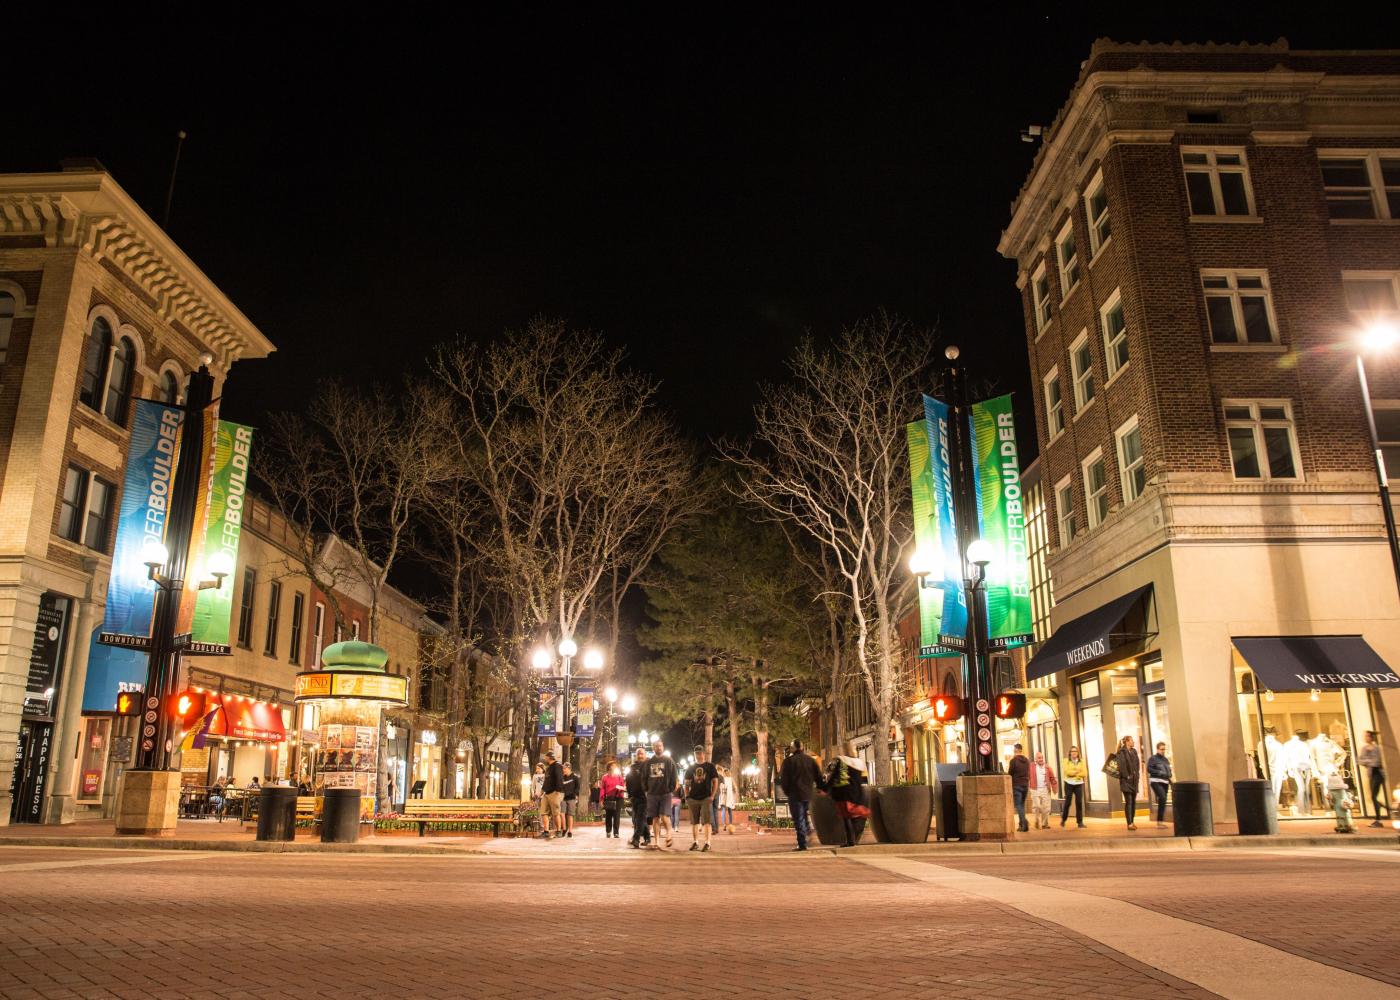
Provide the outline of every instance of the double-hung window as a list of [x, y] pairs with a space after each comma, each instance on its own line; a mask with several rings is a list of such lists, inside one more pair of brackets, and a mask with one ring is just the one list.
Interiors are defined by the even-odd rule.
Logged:
[[1044, 378], [1044, 394], [1048, 435], [1051, 440], [1062, 432], [1066, 425], [1062, 387], [1058, 366], [1054, 366]]
[[1106, 364], [1110, 379], [1129, 362], [1129, 351], [1125, 315], [1120, 290], [1116, 289], [1100, 311], [1100, 317], [1104, 343]]
[[293, 595], [292, 615], [290, 633], [290, 647], [289, 662], [294, 665], [301, 664], [301, 649], [305, 596], [298, 592]]
[[1347, 307], [1353, 313], [1357, 324], [1365, 325], [1379, 321], [1394, 323], [1400, 321], [1400, 271], [1366, 271], [1362, 272], [1343, 272], [1343, 286]]
[[1051, 320], [1050, 283], [1046, 264], [1043, 260], [1033, 274], [1031, 284], [1036, 327], [1037, 333], [1042, 332]]
[[1300, 478], [1300, 465], [1296, 434], [1290, 404], [1286, 401], [1227, 401], [1224, 405], [1225, 424], [1235, 479], [1284, 480]]
[[1117, 430], [1116, 435], [1118, 461], [1122, 483], [1122, 492], [1125, 504], [1130, 503], [1141, 495], [1145, 487], [1145, 465], [1138, 417], [1135, 415]]
[[1076, 525], [1072, 481], [1070, 476], [1065, 476], [1055, 486], [1055, 503], [1059, 542], [1060, 547], [1068, 546], [1076, 537]]
[[253, 605], [257, 574], [255, 570], [249, 567], [245, 569], [243, 580], [238, 623], [237, 640], [238, 644], [245, 648], [251, 648], [251, 637], [254, 609]]
[[1055, 241], [1060, 278], [1062, 298], [1067, 296], [1078, 284], [1080, 276], [1080, 266], [1072, 220], [1066, 221]]
[[86, 470], [71, 465], [66, 468], [60, 511], [58, 529], [59, 536], [70, 541], [77, 542], [81, 540], [83, 525], [88, 477]]
[[1089, 226], [1091, 257], [1096, 256], [1101, 247], [1107, 242], [1111, 234], [1111, 230], [1106, 193], [1103, 177], [1101, 171], [1092, 179], [1083, 196], [1086, 216]]
[[1319, 158], [1329, 217], [1336, 219], [1400, 219], [1400, 150], [1347, 152], [1321, 152]]
[[280, 619], [280, 606], [281, 584], [277, 581], [272, 581], [269, 585], [269, 598], [264, 652], [266, 656], [275, 657]]
[[89, 548], [99, 551], [105, 552], [107, 548], [112, 518], [112, 502], [115, 491], [114, 485], [93, 474], [90, 480], [88, 492], [86, 523], [83, 536], [83, 544]]
[[325, 607], [323, 603], [317, 602], [314, 607], [313, 622], [313, 654], [310, 666], [316, 666], [320, 664], [325, 634]]
[[1212, 344], [1275, 344], [1279, 340], [1266, 271], [1220, 270], [1202, 271], [1202, 283]]
[[1182, 147], [1182, 159], [1191, 216], [1229, 216], [1246, 217], [1254, 215], [1252, 192], [1244, 150], [1240, 148], [1218, 148]]
[[66, 468], [60, 507], [58, 533], [60, 537], [105, 553], [109, 538], [115, 489], [111, 483], [80, 467], [71, 465]]
[[1077, 337], [1070, 347], [1070, 355], [1074, 394], [1075, 412], [1079, 413], [1093, 401], [1096, 391], [1092, 367], [1092, 356], [1087, 329]]
[[1109, 509], [1108, 483], [1105, 459], [1101, 448], [1096, 448], [1082, 463], [1083, 482], [1089, 530], [1096, 528], [1107, 518]]
[[115, 338], [110, 325], [105, 318], [98, 316], [94, 320], [84, 347], [79, 395], [80, 402], [101, 413], [109, 420], [125, 427], [129, 405], [136, 362], [136, 352], [132, 341], [128, 337]]

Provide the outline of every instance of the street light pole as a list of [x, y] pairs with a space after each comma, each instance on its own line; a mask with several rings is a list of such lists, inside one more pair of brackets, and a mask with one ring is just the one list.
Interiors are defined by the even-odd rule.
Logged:
[[1357, 372], [1373, 455], [1379, 494], [1397, 588], [1400, 593], [1400, 544], [1388, 486], [1388, 476], [1380, 443], [1363, 355], [1359, 351], [1356, 355]]

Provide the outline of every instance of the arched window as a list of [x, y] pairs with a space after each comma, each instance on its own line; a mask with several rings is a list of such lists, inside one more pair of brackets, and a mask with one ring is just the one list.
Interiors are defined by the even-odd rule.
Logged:
[[101, 409], [107, 362], [110, 351], [112, 336], [112, 330], [107, 320], [99, 316], [93, 322], [89, 337], [84, 347], [80, 396], [81, 402], [95, 410]]
[[125, 426], [135, 363], [135, 349], [131, 340], [123, 337], [118, 343], [112, 356], [106, 398], [103, 411], [107, 418], [121, 426]]
[[168, 369], [162, 372], [159, 389], [159, 399], [166, 404], [174, 405], [178, 402], [179, 392], [179, 380], [174, 372]]
[[0, 362], [6, 360], [16, 309], [16, 300], [12, 294], [0, 292]]

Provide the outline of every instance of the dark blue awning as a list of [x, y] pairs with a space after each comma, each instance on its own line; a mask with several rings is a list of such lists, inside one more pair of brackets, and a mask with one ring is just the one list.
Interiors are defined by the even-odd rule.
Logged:
[[1322, 689], [1400, 687], [1400, 678], [1359, 635], [1329, 635], [1325, 636], [1269, 636], [1233, 637], [1232, 642], [1257, 677], [1262, 687], [1280, 692]]
[[1058, 671], [1072, 668], [1107, 654], [1114, 646], [1113, 638], [1122, 637], [1121, 626], [1124, 618], [1134, 606], [1152, 592], [1152, 584], [1147, 584], [1063, 625], [1045, 642], [1028, 663], [1026, 670], [1027, 682], [1048, 676]]

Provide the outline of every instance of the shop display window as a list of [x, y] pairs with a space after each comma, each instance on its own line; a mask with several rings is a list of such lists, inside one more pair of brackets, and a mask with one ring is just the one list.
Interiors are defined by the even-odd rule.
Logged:
[[1079, 748], [1087, 766], [1089, 781], [1088, 796], [1090, 800], [1105, 801], [1109, 795], [1107, 777], [1102, 770], [1106, 757], [1105, 739], [1102, 708], [1099, 696], [1099, 683], [1096, 676], [1076, 683], [1076, 698], [1079, 715]]
[[105, 785], [107, 760], [111, 731], [112, 719], [104, 717], [89, 717], [84, 720], [84, 729], [77, 788], [76, 802], [97, 802], [101, 800]]

